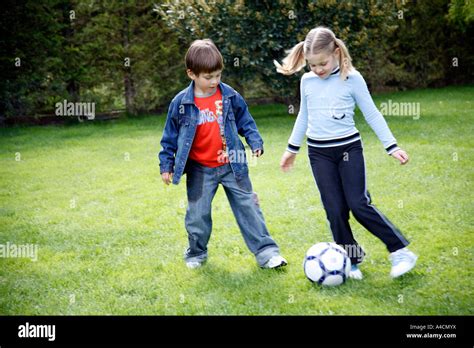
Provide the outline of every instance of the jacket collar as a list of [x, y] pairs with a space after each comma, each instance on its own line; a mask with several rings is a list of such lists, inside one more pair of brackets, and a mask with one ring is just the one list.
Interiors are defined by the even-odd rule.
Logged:
[[330, 75], [335, 75], [339, 73], [340, 73], [340, 69], [338, 65], [336, 68], [334, 68]]
[[[192, 81], [189, 85], [185, 90], [184, 95], [181, 101], [182, 104], [194, 104], [194, 81]], [[225, 99], [229, 98], [235, 95], [236, 95], [236, 93], [231, 87], [224, 83], [220, 82], [219, 85], [220, 91], [221, 89], [222, 98]]]

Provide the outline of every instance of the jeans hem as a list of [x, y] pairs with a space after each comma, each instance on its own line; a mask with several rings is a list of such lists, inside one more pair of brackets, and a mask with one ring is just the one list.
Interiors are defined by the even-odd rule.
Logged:
[[411, 243], [407, 241], [406, 243], [400, 242], [402, 243], [396, 244], [396, 245], [389, 248], [388, 246], [387, 248], [390, 253], [391, 253], [404, 248], [408, 246]]
[[276, 246], [269, 246], [258, 252], [255, 256], [260, 267], [264, 266], [270, 259], [274, 256], [280, 255], [280, 251], [278, 247]]
[[208, 256], [207, 251], [197, 255], [189, 256], [186, 253], [184, 256], [184, 260], [187, 262], [201, 262], [201, 263], [207, 260]]

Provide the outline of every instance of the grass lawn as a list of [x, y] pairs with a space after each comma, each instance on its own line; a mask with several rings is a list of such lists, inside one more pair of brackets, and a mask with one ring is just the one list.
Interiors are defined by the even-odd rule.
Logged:
[[331, 240], [320, 198], [309, 168], [305, 145], [293, 171], [283, 175], [278, 166], [295, 119], [283, 105], [269, 105], [250, 108], [265, 142], [265, 153], [249, 171], [269, 228], [290, 263], [284, 271], [260, 270], [244, 243], [223, 191], [219, 189], [213, 204], [214, 229], [209, 246], [209, 261], [202, 269], [188, 270], [181, 257], [188, 242], [184, 226], [186, 203], [185, 185], [165, 187], [160, 178], [157, 155], [165, 118], [161, 116], [63, 126], [0, 128], [0, 245], [37, 244], [37, 261], [16, 257], [0, 258], [0, 314], [7, 315], [163, 315], [237, 314], [244, 315], [447, 315], [474, 314], [473, 267], [474, 263], [473, 178], [474, 86], [409, 91], [378, 95], [374, 98], [377, 105], [385, 101], [421, 103], [420, 119], [406, 116], [386, 116], [387, 120], [400, 145], [410, 154], [411, 162], [404, 167], [385, 154], [382, 145], [358, 112], [356, 122], [363, 137], [369, 186], [374, 204], [396, 224], [411, 242], [411, 249], [420, 256], [415, 270], [395, 281], [389, 278], [390, 264], [385, 246], [351, 217], [354, 234], [368, 255], [361, 267], [365, 277], [363, 281], [350, 280], [337, 288], [322, 288], [306, 280], [302, 267], [304, 253], [313, 243]]

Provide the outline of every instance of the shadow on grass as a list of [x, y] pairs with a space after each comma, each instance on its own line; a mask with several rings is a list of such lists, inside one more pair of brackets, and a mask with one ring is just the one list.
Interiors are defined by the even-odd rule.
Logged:
[[395, 301], [404, 290], [420, 289], [426, 281], [426, 275], [422, 272], [413, 271], [393, 280], [388, 274], [383, 275], [383, 279], [378, 275], [364, 274], [364, 279], [360, 280], [348, 279], [344, 284], [337, 286], [323, 286], [316, 283], [310, 283], [305, 287], [308, 294], [314, 294], [319, 295], [340, 301], [350, 301], [357, 302], [360, 300], [364, 301], [385, 302], [389, 300]]
[[394, 285], [409, 286], [419, 287], [418, 283], [419, 284], [421, 284], [425, 282], [426, 274], [423, 272], [419, 270], [412, 270], [412, 271], [397, 278], [393, 279], [392, 280], [394, 284]]
[[230, 270], [227, 268], [208, 263], [201, 269], [197, 270], [202, 278], [202, 282], [208, 287], [216, 288], [216, 287], [233, 290], [247, 290], [251, 291], [257, 287], [263, 287], [267, 288], [270, 281], [274, 281], [276, 286], [280, 281], [275, 281], [288, 274], [287, 268], [283, 268], [274, 270], [270, 269], [262, 269], [256, 266], [252, 270], [240, 271]]

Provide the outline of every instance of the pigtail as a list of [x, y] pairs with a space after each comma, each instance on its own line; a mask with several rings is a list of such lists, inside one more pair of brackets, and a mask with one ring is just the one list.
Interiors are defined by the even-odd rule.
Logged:
[[306, 64], [304, 53], [304, 41], [301, 41], [290, 50], [286, 52], [289, 54], [282, 61], [283, 65], [280, 65], [275, 59], [273, 62], [276, 67], [277, 72], [286, 75], [291, 75], [301, 70]]
[[339, 62], [340, 71], [340, 75], [343, 80], [346, 80], [349, 73], [353, 68], [352, 61], [351, 57], [346, 46], [343, 41], [337, 38], [336, 37], [335, 42], [336, 47], [339, 47], [340, 51]]
[[350, 72], [353, 68], [351, 57], [346, 46], [342, 40], [338, 39], [330, 29], [321, 26], [311, 30], [307, 35], [304, 41], [300, 42], [287, 52], [288, 55], [284, 58], [281, 66], [275, 59], [274, 62], [277, 72], [286, 75], [291, 75], [302, 69], [306, 64], [306, 55], [321, 52], [333, 53], [336, 48], [339, 48], [339, 63], [341, 79], [346, 80]]

